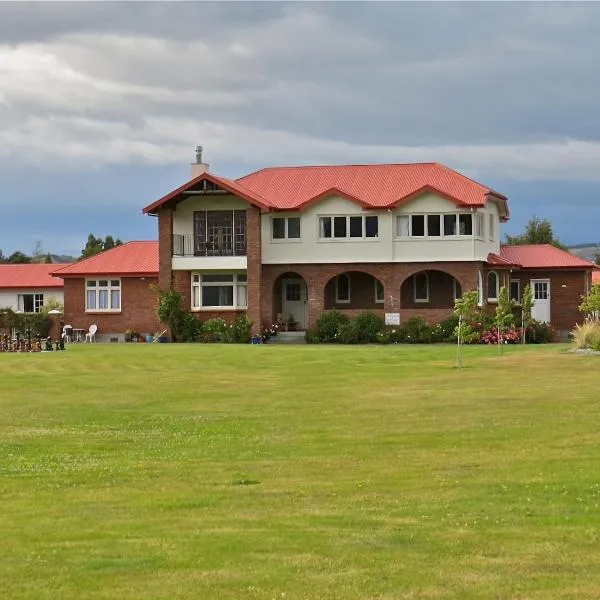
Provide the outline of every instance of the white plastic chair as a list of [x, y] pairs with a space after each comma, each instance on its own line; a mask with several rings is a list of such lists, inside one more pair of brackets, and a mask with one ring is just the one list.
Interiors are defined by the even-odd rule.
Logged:
[[96, 324], [92, 324], [89, 328], [89, 330], [86, 334], [85, 342], [87, 343], [89, 341], [90, 343], [95, 342], [95, 335], [98, 329], [97, 325]]
[[72, 326], [67, 324], [68, 325], [64, 325], [62, 330], [63, 334], [64, 341], [67, 343], [72, 343], [73, 341], [73, 328]]

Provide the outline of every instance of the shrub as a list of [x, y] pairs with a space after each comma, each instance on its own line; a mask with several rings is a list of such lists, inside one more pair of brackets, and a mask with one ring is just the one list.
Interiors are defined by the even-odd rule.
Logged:
[[246, 314], [240, 314], [235, 320], [232, 327], [233, 331], [233, 339], [234, 343], [241, 343], [246, 344], [250, 342], [251, 334], [252, 321], [248, 318]]
[[322, 342], [319, 332], [315, 329], [308, 329], [305, 333], [305, 340], [307, 344], [317, 344]]
[[201, 341], [210, 343], [215, 342], [224, 341], [224, 339], [228, 333], [229, 327], [224, 319], [218, 318], [213, 318], [205, 321], [202, 327]]
[[339, 327], [335, 342], [342, 344], [354, 344], [361, 343], [360, 334], [356, 320], [352, 321], [348, 320], [346, 323], [342, 323]]
[[366, 311], [359, 314], [354, 321], [354, 324], [358, 340], [358, 343], [373, 343], [377, 341], [377, 334], [384, 329], [384, 323], [383, 319], [374, 313]]
[[349, 322], [349, 318], [344, 314], [338, 311], [333, 310], [324, 313], [318, 320], [316, 329], [321, 342], [328, 343], [334, 343], [338, 341], [338, 336], [341, 326], [346, 324]]
[[597, 349], [600, 345], [600, 323], [596, 321], [587, 321], [582, 324], [577, 324], [571, 333], [571, 337], [576, 348], [581, 349], [591, 348], [592, 349]]
[[381, 331], [377, 333], [376, 338], [376, 342], [383, 344], [397, 344], [401, 342], [401, 328], [394, 326], [387, 326]]
[[440, 322], [437, 327], [438, 331], [434, 333], [434, 337], [440, 337], [435, 341], [450, 343], [455, 343], [457, 340], [456, 333], [456, 329], [458, 325], [459, 320], [458, 316], [454, 315]]
[[535, 343], [539, 344], [552, 342], [555, 338], [555, 332], [549, 324], [533, 320], [526, 329], [525, 334], [526, 343]]
[[432, 329], [425, 320], [419, 317], [412, 317], [405, 322], [399, 329], [398, 335], [399, 341], [407, 343], [432, 343]]
[[38, 337], [46, 338], [49, 334], [51, 326], [51, 321], [47, 314], [43, 312], [37, 313], [13, 313], [10, 317], [12, 326], [21, 338], [34, 337]]
[[[506, 344], [517, 344], [521, 343], [521, 332], [514, 327], [510, 327], [501, 333], [501, 341]], [[480, 343], [487, 344], [498, 344], [498, 328], [494, 326], [494, 328], [482, 331], [480, 337]]]
[[184, 342], [191, 342], [198, 341], [201, 337], [203, 325], [193, 314], [187, 313], [182, 317], [180, 327], [178, 340]]

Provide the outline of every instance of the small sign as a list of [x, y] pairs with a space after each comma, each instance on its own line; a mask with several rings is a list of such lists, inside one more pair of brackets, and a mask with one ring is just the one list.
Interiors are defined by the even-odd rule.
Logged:
[[396, 326], [400, 325], [400, 313], [385, 313], [385, 325], [396, 325]]

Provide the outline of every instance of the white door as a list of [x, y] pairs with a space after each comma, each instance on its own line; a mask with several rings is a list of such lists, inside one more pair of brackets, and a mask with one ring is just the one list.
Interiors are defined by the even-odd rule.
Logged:
[[306, 327], [306, 286], [303, 279], [282, 279], [282, 315], [284, 321], [290, 321], [290, 316], [296, 324], [296, 328], [303, 329]]
[[531, 280], [531, 285], [533, 293], [533, 297], [534, 303], [532, 309], [532, 318], [541, 322], [549, 323], [551, 315], [550, 308], [550, 280], [545, 279], [543, 280]]

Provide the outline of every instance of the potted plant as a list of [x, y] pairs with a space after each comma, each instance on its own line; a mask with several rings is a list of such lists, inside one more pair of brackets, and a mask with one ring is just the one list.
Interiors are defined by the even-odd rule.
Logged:
[[132, 341], [132, 337], [133, 331], [131, 328], [129, 328], [125, 330], [124, 337], [125, 342], [130, 342]]
[[140, 337], [140, 335], [138, 331], [132, 330], [131, 335], [131, 341], [136, 343], [139, 341]]

